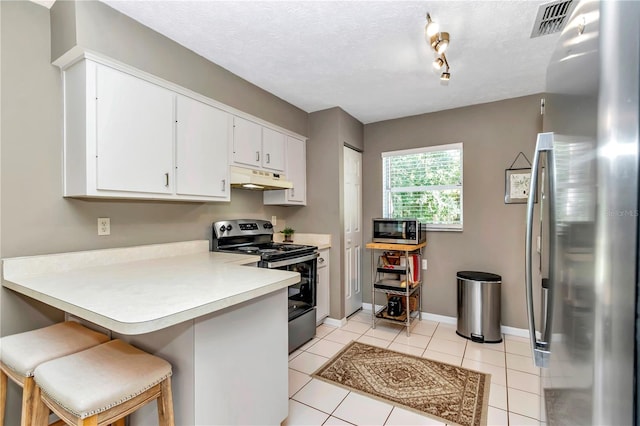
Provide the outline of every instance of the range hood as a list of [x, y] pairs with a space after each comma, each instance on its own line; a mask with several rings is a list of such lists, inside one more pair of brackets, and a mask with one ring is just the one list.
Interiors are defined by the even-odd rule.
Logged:
[[286, 180], [284, 175], [276, 173], [233, 166], [230, 166], [230, 184], [232, 188], [238, 188], [265, 191], [263, 190], [276, 190], [293, 188], [293, 183]]

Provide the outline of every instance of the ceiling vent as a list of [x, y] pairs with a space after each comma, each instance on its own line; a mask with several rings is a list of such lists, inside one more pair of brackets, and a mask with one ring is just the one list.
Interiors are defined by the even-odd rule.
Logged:
[[573, 7], [573, 0], [556, 0], [539, 6], [537, 14], [531, 34], [531, 38], [552, 34], [562, 30], [568, 20], [568, 17]]

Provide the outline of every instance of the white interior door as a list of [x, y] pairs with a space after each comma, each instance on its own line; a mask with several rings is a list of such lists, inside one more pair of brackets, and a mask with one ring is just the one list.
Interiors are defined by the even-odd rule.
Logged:
[[348, 147], [344, 147], [344, 219], [344, 240], [345, 248], [344, 255], [345, 275], [344, 279], [345, 291], [345, 315], [349, 316], [362, 307], [362, 290], [361, 267], [362, 243], [362, 154]]

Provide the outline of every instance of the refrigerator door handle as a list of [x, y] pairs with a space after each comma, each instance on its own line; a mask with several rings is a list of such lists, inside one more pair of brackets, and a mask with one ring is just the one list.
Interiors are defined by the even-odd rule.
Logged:
[[[534, 362], [537, 367], [547, 367], [549, 358], [548, 342], [537, 340], [535, 325], [535, 320], [533, 300], [532, 251], [535, 195], [538, 189], [538, 171], [540, 163], [540, 157], [543, 152], [547, 154], [548, 163], [549, 169], [547, 175], [550, 182], [552, 181], [553, 165], [552, 151], [553, 149], [553, 133], [540, 133], [538, 135], [532, 167], [529, 195], [527, 203], [526, 238], [525, 255], [525, 289], [529, 330]], [[551, 306], [547, 306], [542, 311], [546, 311], [545, 326], [545, 331], [542, 336], [546, 338], [547, 331], [550, 329], [550, 316]], [[550, 209], [553, 209], [553, 201], [550, 199]], [[550, 196], [553, 197], [553, 192], [550, 187]], [[548, 302], [552, 299], [548, 296], [547, 300]], [[552, 214], [549, 219], [552, 220]]]

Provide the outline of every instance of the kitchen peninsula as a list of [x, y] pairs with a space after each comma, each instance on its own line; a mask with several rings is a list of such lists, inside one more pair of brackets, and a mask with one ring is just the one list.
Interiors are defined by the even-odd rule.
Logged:
[[[258, 261], [257, 257], [209, 252], [209, 241], [186, 242], [7, 259], [3, 260], [3, 286], [66, 312], [71, 315], [108, 330], [114, 338], [120, 338], [169, 361], [173, 367], [173, 384], [176, 424], [279, 424], [288, 416], [287, 370], [287, 286], [298, 281], [299, 273], [242, 266]], [[131, 418], [131, 425], [154, 424], [157, 417], [155, 404], [150, 404]]]

